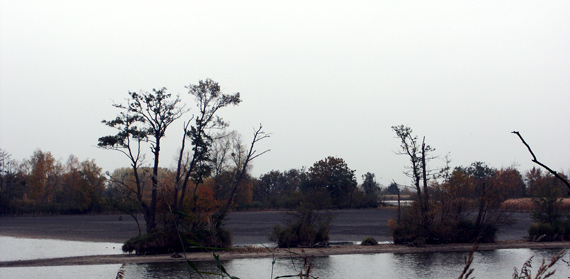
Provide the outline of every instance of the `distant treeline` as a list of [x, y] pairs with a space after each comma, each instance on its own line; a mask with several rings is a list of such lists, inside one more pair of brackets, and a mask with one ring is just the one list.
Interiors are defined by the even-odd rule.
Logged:
[[[131, 168], [120, 168], [106, 176], [93, 160], [80, 161], [73, 154], [64, 162], [56, 160], [50, 152], [36, 150], [29, 159], [21, 161], [14, 160], [8, 152], [0, 149], [0, 214], [73, 214], [122, 212], [135, 214], [141, 212], [134, 198], [129, 195], [135, 185]], [[248, 175], [241, 184], [233, 206], [234, 210], [295, 209], [303, 202], [309, 202], [320, 208], [335, 209], [377, 207], [386, 195], [396, 195], [399, 191], [414, 195], [407, 187], [398, 186], [394, 183], [383, 189], [375, 180], [375, 175], [369, 172], [362, 176], [363, 182], [358, 184], [353, 170], [340, 158], [328, 157], [307, 168], [292, 169], [285, 171], [273, 170], [256, 178]], [[434, 200], [441, 199], [441, 194], [452, 189], [459, 196], [469, 197], [476, 193], [473, 182], [485, 175], [493, 179], [495, 187], [502, 188], [500, 199], [542, 196], [544, 190], [553, 191], [560, 197], [567, 196], [563, 186], [555, 178], [539, 169], [534, 168], [522, 174], [515, 168], [494, 169], [482, 163], [478, 162], [468, 167], [457, 167], [438, 182], [434, 182], [431, 186]], [[185, 203], [185, 208], [198, 209], [203, 212], [213, 211], [230, 193], [231, 169], [215, 172], [201, 182], [202, 186], [197, 189], [196, 198], [188, 199]], [[174, 170], [162, 168], [159, 175], [159, 208], [163, 214], [168, 211], [167, 197], [171, 194], [171, 190], [176, 174]], [[142, 168], [143, 185], [150, 187], [151, 173], [150, 169]], [[145, 196], [150, 196], [150, 190], [146, 189]]]
[[[93, 160], [80, 161], [72, 154], [66, 162], [57, 161], [50, 152], [36, 150], [29, 159], [21, 161], [14, 160], [8, 152], [0, 149], [0, 214], [74, 214], [115, 212], [138, 213], [139, 209], [135, 199], [129, 192], [134, 192], [136, 185], [131, 168], [119, 168], [106, 176]], [[378, 195], [381, 189], [371, 173], [365, 174], [363, 185], [358, 185], [353, 170], [340, 158], [329, 157], [315, 163], [308, 171], [303, 168], [284, 171], [272, 171], [255, 178], [248, 175], [241, 184], [233, 207], [237, 210], [294, 209], [303, 201], [318, 203], [320, 208], [357, 208], [378, 206]], [[231, 178], [232, 171], [228, 169], [221, 169], [199, 183], [203, 186], [197, 188], [197, 193], [188, 196], [196, 197], [186, 201], [185, 208], [199, 208], [201, 212], [214, 210], [230, 193]], [[169, 205], [164, 202], [171, 192], [176, 174], [174, 170], [161, 168], [159, 174], [159, 207], [163, 212], [168, 210]], [[140, 179], [144, 181], [143, 187], [150, 188], [151, 172], [149, 168], [142, 168]], [[150, 189], [143, 191], [145, 197], [150, 195]]]
[[62, 214], [97, 213], [110, 210], [105, 201], [105, 186], [106, 180], [101, 169], [96, 165], [94, 160], [79, 161], [75, 156], [71, 155], [65, 163], [56, 160], [51, 153], [38, 150], [34, 152], [30, 159], [19, 162], [11, 158], [9, 153], [0, 149], [0, 214]]

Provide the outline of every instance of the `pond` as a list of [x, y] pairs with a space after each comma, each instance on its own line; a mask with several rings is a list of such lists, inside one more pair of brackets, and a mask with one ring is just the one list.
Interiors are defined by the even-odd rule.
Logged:
[[8, 261], [38, 259], [64, 257], [119, 254], [122, 254], [122, 243], [98, 242], [72, 241], [49, 239], [36, 239], [12, 237], [0, 236], [0, 261]]
[[[452, 252], [448, 253], [377, 254], [365, 255], [338, 255], [312, 258], [312, 264], [311, 275], [320, 278], [336, 279], [345, 278], [395, 278], [399, 279], [456, 278], [460, 275], [464, 265], [464, 257], [468, 254], [463, 252]], [[473, 266], [475, 270], [473, 274], [476, 278], [512, 278], [514, 267], [520, 268], [527, 259], [533, 256], [533, 271], [536, 271], [542, 259], [557, 254], [559, 250], [504, 249], [500, 250], [476, 252]], [[230, 275], [244, 279], [251, 278], [264, 278], [269, 279], [277, 276], [292, 275], [298, 274], [303, 265], [302, 260], [278, 259], [272, 266], [272, 259], [242, 259], [223, 262], [224, 267]], [[133, 264], [124, 266], [125, 278], [201, 278], [184, 263], [176, 264], [147, 264], [139, 265]], [[570, 274], [570, 268], [565, 262], [560, 262], [554, 267], [558, 270], [553, 278], [562, 278], [567, 279]], [[217, 272], [213, 263], [196, 263], [201, 271]], [[569, 260], [568, 253], [564, 259]], [[209, 277], [205, 278], [220, 278], [218, 277]]]
[[[464, 265], [465, 252], [449, 252], [445, 253], [378, 254], [360, 255], [339, 255], [311, 258], [312, 267], [311, 275], [322, 279], [351, 278], [395, 278], [399, 279], [432, 278], [457, 278], [461, 272]], [[165, 264], [127, 264], [44, 267], [30, 267], [0, 268], [0, 278], [115, 278], [119, 270], [123, 270], [126, 278], [201, 278], [185, 263], [169, 263]], [[0, 236], [0, 261], [44, 258], [121, 253], [118, 243], [108, 243], [10, 238]], [[546, 249], [503, 249], [501, 250], [476, 252], [473, 266], [475, 270], [473, 274], [476, 278], [512, 278], [513, 267], [520, 268], [525, 261], [533, 256], [533, 272], [536, 272], [541, 260], [556, 254], [560, 250]], [[284, 258], [276, 259], [274, 265], [270, 257], [260, 259], [239, 259], [222, 262], [229, 274], [243, 279], [264, 278], [298, 274], [303, 262], [299, 259], [293, 260]], [[570, 268], [565, 262], [559, 262], [555, 267], [557, 271], [554, 277], [567, 279], [570, 274]], [[196, 264], [201, 271], [216, 272], [214, 262], [200, 262]], [[570, 260], [570, 254], [566, 253], [564, 260]]]

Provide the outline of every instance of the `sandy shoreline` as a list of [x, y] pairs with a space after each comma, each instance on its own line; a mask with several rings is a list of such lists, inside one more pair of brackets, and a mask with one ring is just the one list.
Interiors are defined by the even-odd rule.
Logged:
[[[473, 248], [472, 244], [459, 244], [427, 245], [423, 247], [412, 247], [400, 245], [386, 244], [371, 246], [347, 245], [331, 246], [327, 248], [304, 248], [284, 249], [276, 248], [272, 249], [258, 248], [240, 248], [228, 251], [215, 252], [219, 255], [221, 260], [227, 260], [249, 258], [284, 258], [308, 256], [313, 257], [336, 255], [361, 254], [392, 253], [418, 253], [441, 252], [463, 252], [467, 253]], [[167, 263], [183, 262], [186, 260], [197, 262], [214, 260], [211, 252], [201, 252], [197, 253], [187, 253], [185, 258], [174, 258], [169, 254], [139, 256], [126, 254], [118, 255], [104, 255], [25, 260], [0, 262], [0, 267], [20, 267], [43, 266], [84, 265], [119, 264]], [[538, 242], [516, 241], [499, 241], [501, 242], [480, 244], [478, 251], [505, 249], [521, 249], [525, 248], [536, 249], [570, 249], [570, 242]]]

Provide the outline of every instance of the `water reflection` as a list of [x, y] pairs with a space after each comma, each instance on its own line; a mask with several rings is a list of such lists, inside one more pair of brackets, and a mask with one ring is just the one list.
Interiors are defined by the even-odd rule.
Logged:
[[[466, 252], [449, 252], [445, 253], [386, 254], [354, 255], [338, 255], [312, 258], [312, 268], [311, 275], [321, 278], [333, 279], [342, 278], [395, 278], [399, 279], [434, 278], [457, 278], [463, 269]], [[120, 253], [119, 244], [37, 239], [26, 239], [0, 236], [0, 261], [106, 254]], [[478, 278], [512, 278], [513, 267], [520, 268], [527, 259], [534, 255], [533, 265], [535, 273], [543, 258], [549, 258], [560, 251], [556, 249], [543, 249], [539, 250], [523, 249], [505, 249], [501, 250], [476, 252], [473, 266], [476, 271], [472, 274]], [[122, 265], [88, 265], [81, 266], [32, 267], [20, 268], [0, 268], [0, 278], [114, 278]], [[224, 266], [231, 275], [244, 279], [271, 278], [278, 276], [299, 274], [303, 266], [303, 259], [276, 258], [274, 265], [271, 258], [261, 258], [259, 259], [241, 259], [222, 262]], [[161, 264], [128, 264], [124, 266], [125, 278], [201, 278], [185, 263], [165, 263]], [[552, 278], [567, 279], [570, 272], [570, 267], [563, 262], [559, 262], [555, 267], [557, 271]], [[217, 272], [214, 262], [201, 262], [197, 263], [199, 270], [207, 272]], [[565, 259], [570, 261], [570, 254], [566, 253]], [[204, 278], [219, 278], [211, 275]]]
[[[463, 269], [466, 252], [449, 252], [447, 253], [388, 254], [356, 255], [338, 255], [312, 258], [312, 275], [321, 278], [392, 278], [403, 279], [436, 278], [457, 278]], [[476, 278], [512, 278], [513, 267], [520, 268], [524, 262], [531, 256], [535, 257], [533, 267], [535, 273], [543, 257], [549, 258], [560, 250], [508, 249], [504, 250], [476, 252], [473, 266], [475, 270], [473, 274]], [[224, 266], [231, 275], [241, 278], [270, 278], [278, 276], [299, 274], [303, 264], [303, 260], [277, 259], [272, 267], [272, 259], [240, 259], [224, 262]], [[185, 263], [175, 264], [152, 264], [138, 265], [134, 264], [125, 266], [126, 274], [125, 278], [199, 278]], [[560, 262], [554, 267], [558, 270], [554, 276], [549, 278], [567, 279], [570, 269], [565, 263]], [[210, 272], [217, 272], [214, 263], [197, 263], [200, 270]], [[212, 277], [204, 276], [208, 278], [218, 278]]]

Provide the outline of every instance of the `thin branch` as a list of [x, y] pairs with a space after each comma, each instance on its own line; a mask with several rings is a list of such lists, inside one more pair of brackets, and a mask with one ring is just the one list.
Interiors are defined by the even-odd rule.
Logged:
[[556, 178], [560, 180], [570, 189], [570, 183], [564, 178], [556, 172], [544, 164], [538, 161], [537, 158], [533, 152], [530, 147], [523, 138], [521, 134], [517, 131], [513, 131], [512, 133], [516, 134], [521, 140], [525, 146], [526, 146], [533, 158], [532, 161], [533, 162], [544, 168], [554, 175]]
[[240, 169], [237, 169], [233, 183], [232, 189], [230, 193], [229, 197], [225, 204], [215, 215], [215, 220], [216, 226], [219, 226], [225, 217], [234, 198], [237, 189], [245, 175], [249, 163], [254, 159], [269, 151], [270, 150], [266, 150], [256, 155], [255, 144], [262, 140], [270, 137], [270, 135], [262, 131], [262, 125], [260, 124], [258, 129], [254, 129], [253, 138], [248, 152], [244, 162]]

